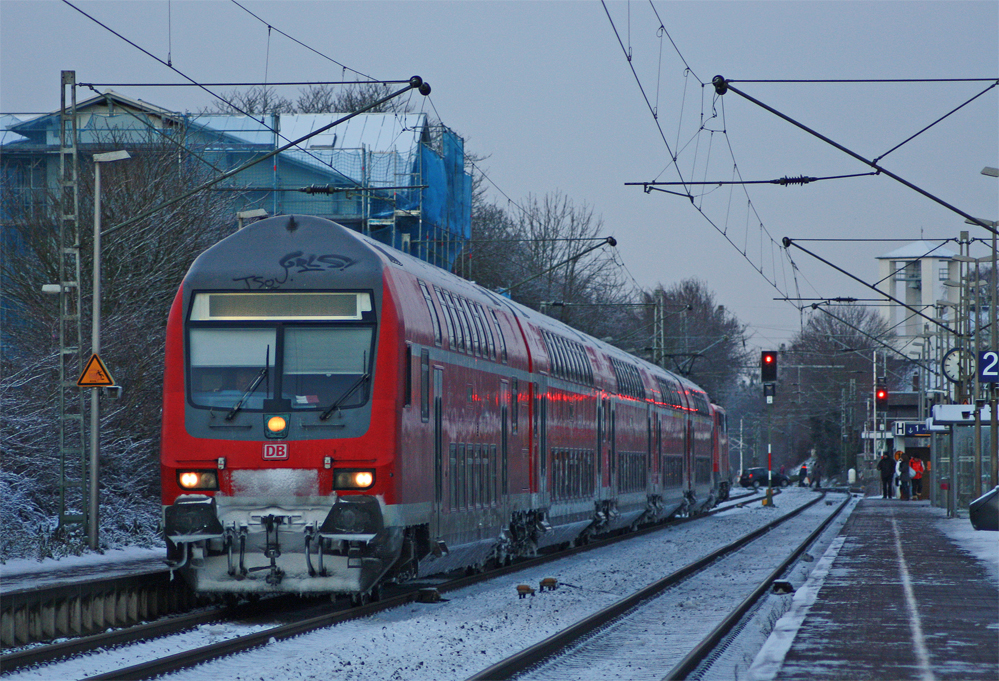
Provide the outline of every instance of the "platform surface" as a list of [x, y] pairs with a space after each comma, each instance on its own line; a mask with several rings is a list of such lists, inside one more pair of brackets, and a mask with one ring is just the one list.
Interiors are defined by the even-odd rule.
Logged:
[[[981, 561], [960, 548], [940, 528], [939, 510], [931, 508], [928, 503], [868, 498], [860, 502], [841, 532], [842, 543], [814, 600], [805, 615], [777, 673], [776, 679], [920, 679], [926, 681], [949, 679], [999, 680], [999, 589]], [[999, 548], [999, 533], [989, 533], [995, 537]], [[961, 519], [943, 522], [969, 522]]]

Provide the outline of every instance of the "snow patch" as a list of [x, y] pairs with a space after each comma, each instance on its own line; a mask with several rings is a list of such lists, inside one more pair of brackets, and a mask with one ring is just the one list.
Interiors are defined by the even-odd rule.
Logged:
[[260, 470], [233, 470], [231, 474], [231, 482], [234, 496], [270, 497], [275, 496], [315, 496], [319, 495], [318, 471], [313, 469], [262, 469]]

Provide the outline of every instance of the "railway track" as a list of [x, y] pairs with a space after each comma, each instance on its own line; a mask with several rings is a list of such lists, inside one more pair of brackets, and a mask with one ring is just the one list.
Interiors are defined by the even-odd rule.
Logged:
[[[633, 532], [606, 538], [479, 574], [449, 580], [441, 583], [423, 582], [413, 587], [398, 589], [388, 597], [360, 608], [350, 608], [344, 602], [333, 606], [327, 601], [319, 602], [315, 599], [304, 604], [292, 597], [281, 597], [231, 608], [218, 607], [94, 635], [17, 651], [0, 657], [0, 667], [7, 672], [140, 641], [167, 636], [217, 623], [252, 620], [261, 621], [265, 616], [297, 620], [292, 623], [270, 627], [264, 630], [222, 641], [92, 678], [147, 678], [196, 665], [203, 662], [264, 645], [273, 640], [280, 640], [414, 602], [421, 597], [419, 591], [431, 584], [438, 592], [443, 593], [534, 567], [575, 554], [600, 548], [662, 530], [663, 524], [643, 528]], [[750, 493], [737, 496], [709, 511], [694, 517], [671, 521], [668, 525], [679, 525], [710, 516], [735, 506], [761, 500], [763, 496]]]
[[[554, 679], [575, 677], [582, 668], [595, 678], [602, 676], [594, 667], [594, 659], [611, 659], [618, 668], [631, 661], [621, 659], [620, 651], [626, 644], [639, 658], [645, 648], [664, 648], [661, 631], [666, 620], [677, 617], [677, 597], [671, 601], [665, 598], [665, 592], [712, 569], [716, 572], [730, 570], [724, 563], [753, 542], [767, 542], [766, 534], [779, 525], [790, 522], [818, 504], [827, 495], [823, 495], [790, 513], [695, 561], [559, 632], [471, 676], [469, 681], [521, 678], [528, 679]], [[676, 646], [689, 651], [663, 678], [662, 670], [668, 669], [671, 662], [652, 662], [659, 671], [654, 678], [685, 679], [702, 664], [720, 642], [724, 640], [740, 620], [845, 507], [851, 498], [847, 495], [841, 504], [766, 574], [752, 591], [727, 613], [719, 612], [718, 623], [699, 641], [675, 641], [670, 644], [671, 652], [662, 656], [667, 660], [676, 660]], [[684, 599], [693, 597], [689, 593], [678, 596], [681, 609]], [[646, 647], [637, 642], [646, 640], [653, 645]], [[619, 671], [627, 677], [632, 669]]]

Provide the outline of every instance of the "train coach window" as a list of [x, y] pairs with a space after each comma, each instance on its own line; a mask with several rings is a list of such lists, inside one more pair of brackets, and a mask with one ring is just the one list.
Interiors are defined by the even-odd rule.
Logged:
[[362, 378], [370, 373], [370, 359], [372, 355], [373, 327], [285, 327], [284, 334], [282, 396], [290, 400], [293, 409], [326, 409], [335, 402], [341, 407], [359, 406], [367, 401], [367, 384]]
[[418, 280], [423, 296], [425, 300], [432, 323], [434, 333], [435, 345], [442, 346], [442, 334], [441, 323], [436, 310], [432, 301], [431, 295], [427, 286], [423, 281]]
[[490, 310], [496, 325], [501, 351], [501, 358], [504, 363], [508, 361], [507, 347], [504, 334], [495, 310]]
[[246, 391], [253, 389], [242, 406], [247, 409], [262, 409], [264, 399], [269, 398], [274, 385], [273, 371], [276, 361], [276, 329], [229, 328], [191, 328], [189, 340], [191, 399], [197, 405], [216, 408], [232, 408]]
[[451, 310], [447, 299], [444, 294], [443, 290], [434, 285], [434, 290], [437, 295], [438, 300], [444, 313], [444, 320], [446, 325], [449, 344], [452, 350], [457, 348], [457, 334], [455, 328]]

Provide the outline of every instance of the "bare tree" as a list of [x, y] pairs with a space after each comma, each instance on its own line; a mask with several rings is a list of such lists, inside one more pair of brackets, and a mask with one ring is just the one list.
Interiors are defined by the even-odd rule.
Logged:
[[[103, 223], [107, 232], [102, 241], [102, 357], [123, 389], [122, 400], [104, 404], [102, 416], [102, 538], [138, 534], [147, 541], [155, 539], [158, 515], [160, 418], [166, 316], [187, 267], [198, 254], [224, 236], [233, 226], [233, 192], [202, 192], [146, 219], [115, 230], [114, 226], [202, 183], [215, 171], [179, 156], [173, 146], [156, 146], [137, 149], [132, 144], [130, 160], [108, 165], [102, 172]], [[0, 453], [4, 472], [16, 474], [43, 516], [53, 516], [58, 496], [58, 459], [56, 390], [58, 341], [57, 301], [40, 293], [42, 284], [58, 281], [58, 252], [55, 201], [44, 201], [45, 211], [27, 210], [14, 191], [3, 191], [3, 202], [15, 246], [5, 250], [2, 264], [5, 300], [16, 309], [16, 323], [9, 324], [0, 379]], [[81, 158], [80, 216], [92, 214], [93, 194], [91, 165]], [[90, 267], [85, 266], [93, 249], [91, 230], [80, 229], [84, 262], [81, 291], [91, 291]], [[123, 146], [110, 140], [106, 147], [87, 150], [89, 154]], [[90, 327], [89, 305], [84, 305], [84, 328]]]
[[207, 114], [236, 114], [241, 113], [252, 114], [295, 113], [295, 104], [290, 100], [278, 94], [275, 88], [266, 86], [255, 86], [245, 90], [234, 89], [222, 93], [222, 99], [226, 101], [215, 100], [201, 111]]
[[[315, 113], [332, 111], [342, 113], [354, 113], [390, 95], [395, 90], [385, 83], [367, 82], [359, 82], [343, 86], [341, 90], [334, 95], [331, 86], [310, 86], [299, 99], [300, 113]], [[368, 110], [369, 113], [408, 113], [413, 111], [410, 99], [397, 97]], [[307, 111], [302, 107], [303, 102], [308, 103], [315, 100], [324, 103], [329, 102], [329, 109], [319, 109], [313, 108]]]
[[689, 377], [704, 388], [714, 401], [724, 404], [737, 385], [749, 362], [749, 352], [746, 347], [747, 339], [747, 325], [717, 303], [713, 292], [709, 290], [706, 283], [695, 279], [686, 279], [667, 288], [660, 287], [642, 295], [647, 306], [643, 309], [644, 328], [648, 329], [648, 338], [652, 341], [654, 306], [661, 305], [663, 317], [663, 331], [662, 346], [666, 367]]
[[[556, 192], [542, 197], [528, 196], [515, 220], [516, 237], [524, 246], [525, 261], [518, 263], [524, 280], [535, 276], [530, 282], [516, 287], [512, 293], [515, 298], [533, 307], [539, 307], [542, 301], [567, 303], [558, 316], [571, 325], [586, 330], [607, 313], [584, 305], [590, 303], [611, 304], [628, 302], [628, 295], [610, 247], [592, 250], [605, 236], [602, 220], [594, 216], [592, 209], [585, 204], [578, 206], [564, 194]], [[520, 282], [509, 282], [509, 287]]]
[[[806, 459], [813, 449], [827, 474], [840, 472], [848, 454], [855, 454], [861, 445], [859, 433], [866, 414], [866, 401], [873, 388], [872, 352], [886, 350], [895, 337], [886, 320], [872, 308], [850, 305], [829, 310], [816, 309], [781, 357], [782, 372], [775, 416], [790, 441], [791, 455], [797, 462]], [[887, 379], [891, 388], [901, 388], [907, 360], [889, 354]]]

